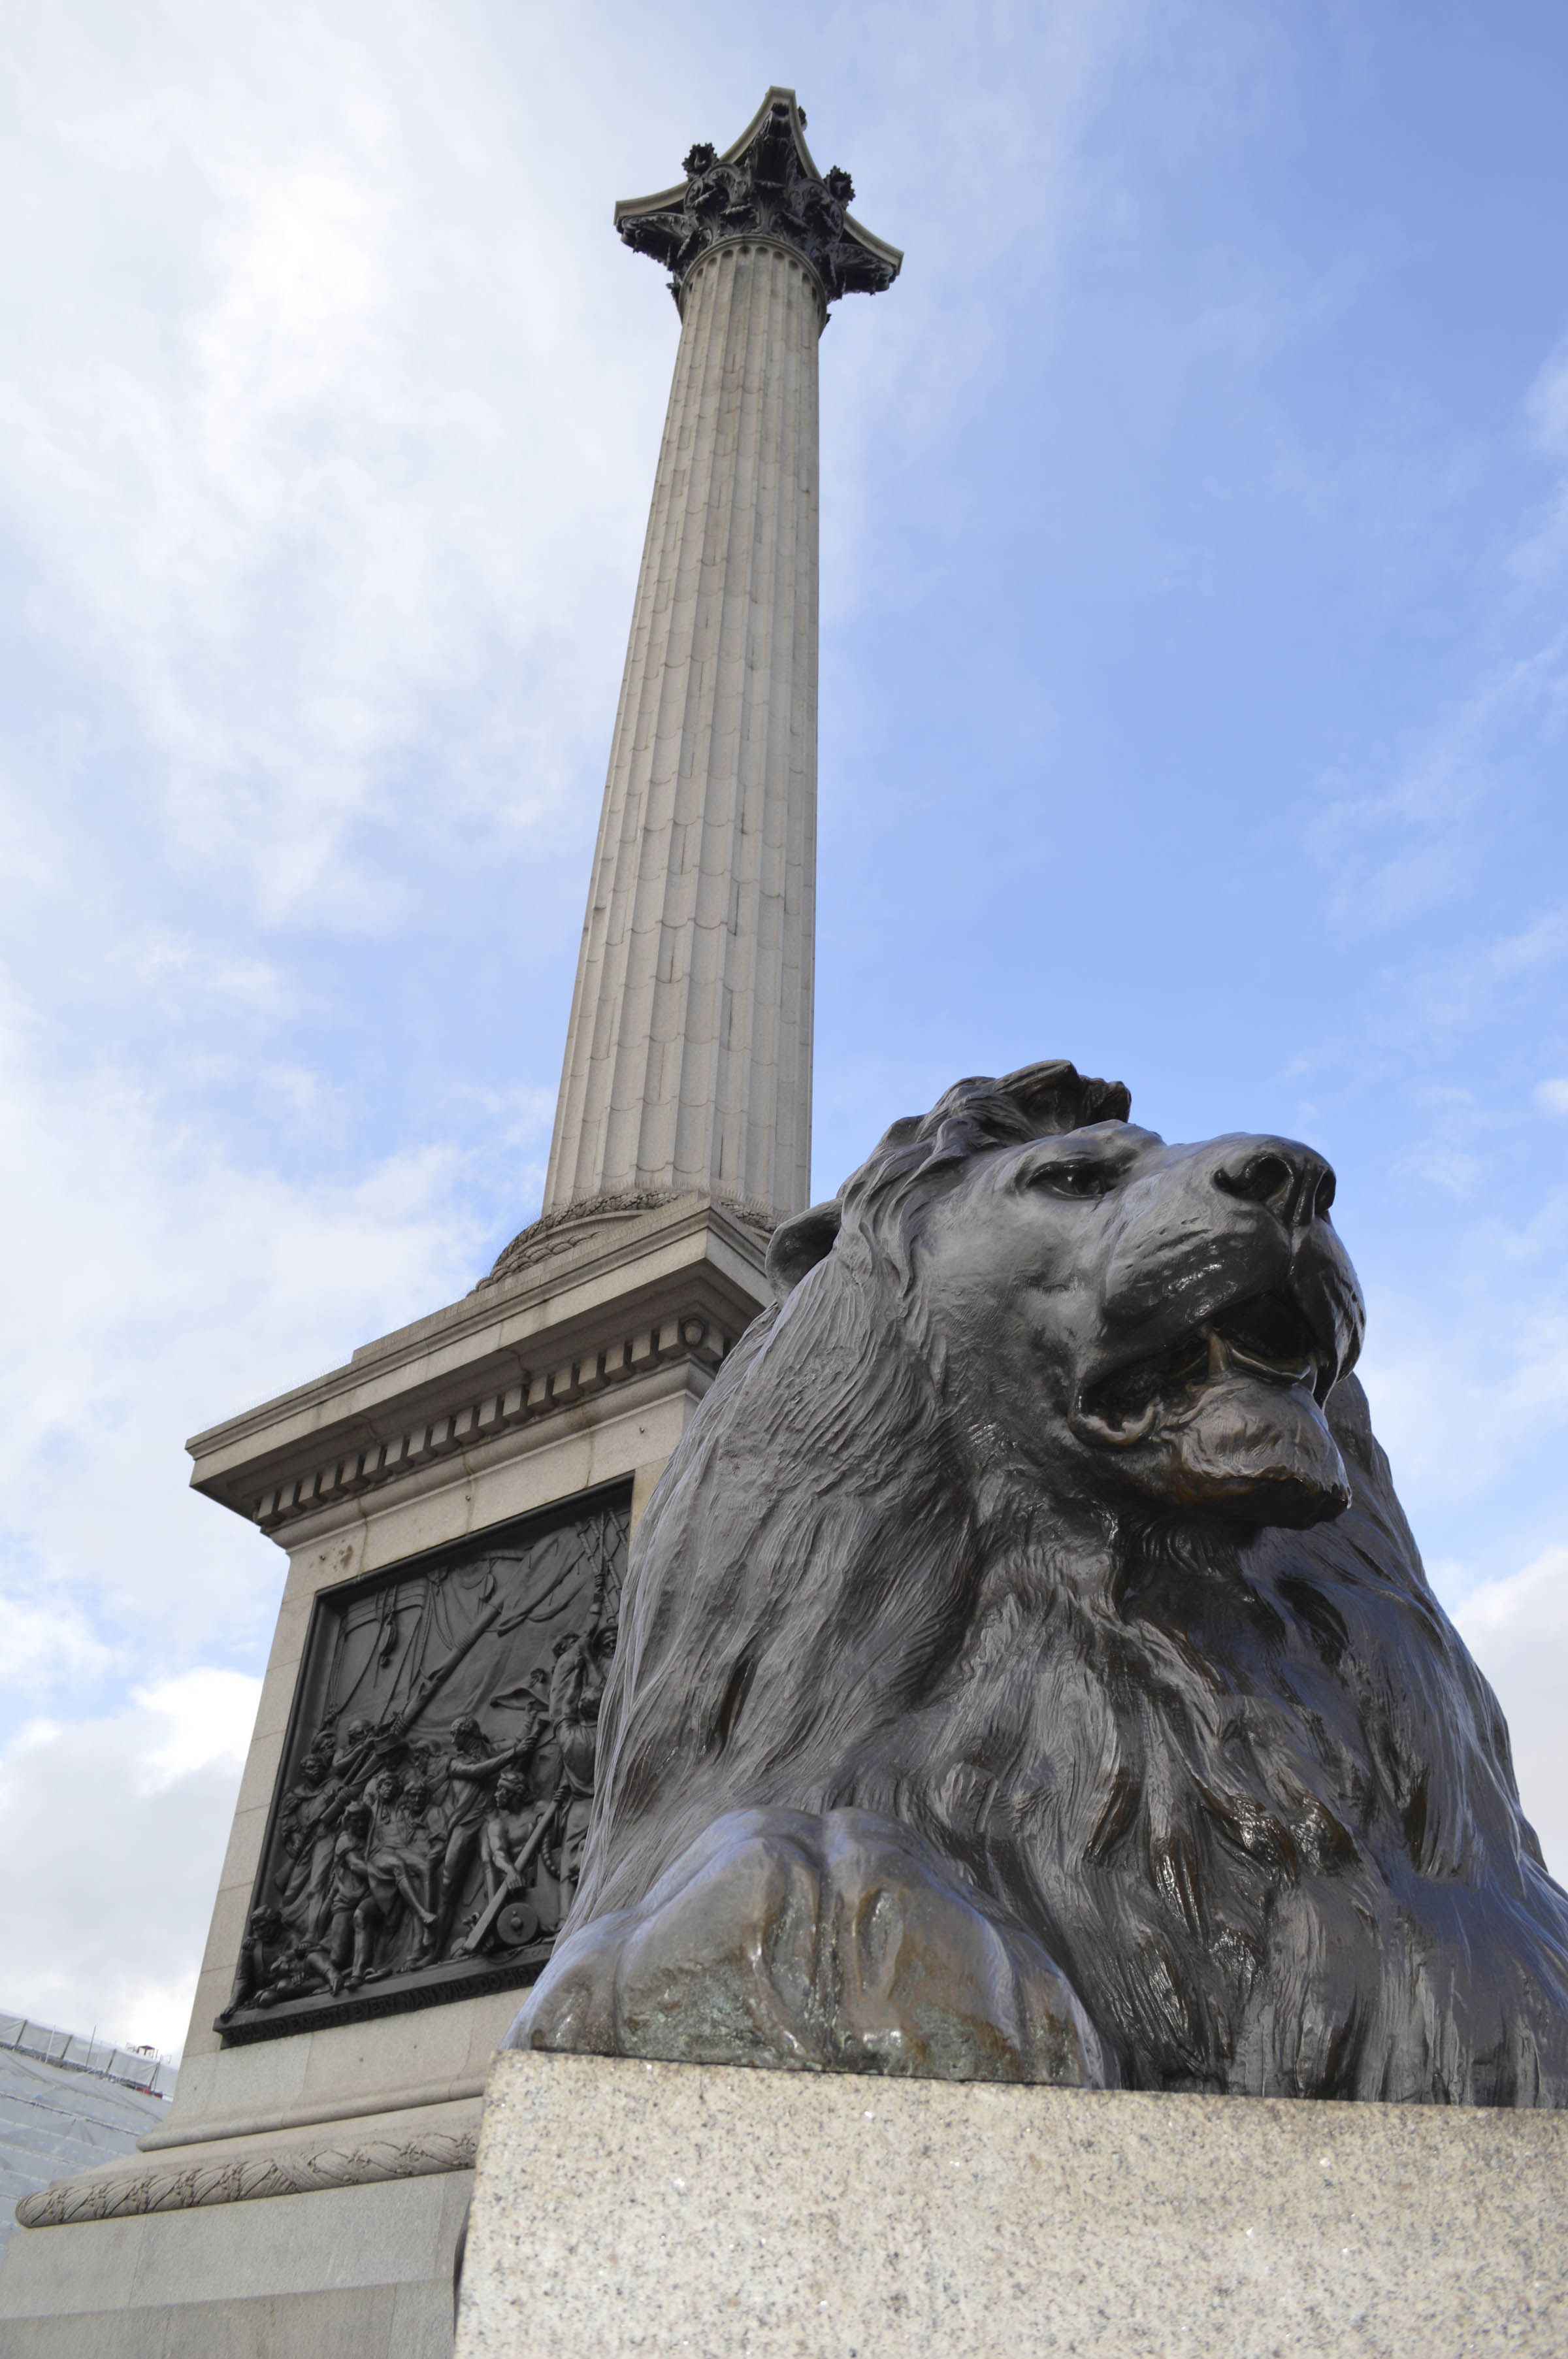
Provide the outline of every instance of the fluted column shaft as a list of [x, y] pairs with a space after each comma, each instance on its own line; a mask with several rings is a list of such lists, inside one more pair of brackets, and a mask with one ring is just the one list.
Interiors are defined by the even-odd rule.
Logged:
[[544, 1208], [546, 1213], [629, 1192], [699, 1190], [778, 1216], [806, 1206], [809, 1193], [817, 713], [818, 486], [817, 345], [826, 307], [812, 268], [783, 245], [746, 239], [713, 246], [684, 285], [682, 328], [632, 625], [579, 958]]

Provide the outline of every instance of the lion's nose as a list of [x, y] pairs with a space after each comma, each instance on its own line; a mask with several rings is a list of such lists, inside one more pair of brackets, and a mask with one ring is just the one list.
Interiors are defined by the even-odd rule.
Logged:
[[1227, 1193], [1267, 1206], [1285, 1223], [1292, 1226], [1327, 1214], [1336, 1195], [1336, 1178], [1331, 1166], [1311, 1150], [1294, 1142], [1271, 1139], [1248, 1141], [1228, 1154], [1213, 1172], [1214, 1183]]

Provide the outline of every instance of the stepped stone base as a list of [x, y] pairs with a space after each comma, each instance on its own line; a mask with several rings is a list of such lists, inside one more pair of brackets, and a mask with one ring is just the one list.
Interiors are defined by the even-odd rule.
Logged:
[[16, 2233], [5, 2260], [0, 2359], [449, 2359], [452, 2346], [454, 2253], [474, 2174], [462, 2172]]
[[482, 2128], [457, 2344], [458, 2359], [597, 2359], [677, 2351], [698, 2359], [897, 2359], [1094, 2354], [1094, 2359], [1484, 2358], [1490, 2354], [1559, 2355], [1568, 2347], [1568, 2116], [1021, 2089], [507, 2053], [493, 2065]]

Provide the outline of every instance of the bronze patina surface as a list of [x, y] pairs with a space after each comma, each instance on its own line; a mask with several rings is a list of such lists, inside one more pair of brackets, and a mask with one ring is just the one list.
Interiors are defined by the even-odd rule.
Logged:
[[1568, 1904], [1520, 1811], [1501, 1711], [1428, 1585], [1354, 1375], [1364, 1310], [1332, 1218], [1333, 1172], [1300, 1143], [1246, 1135], [1174, 1146], [1130, 1123], [1127, 1093], [1058, 1063], [955, 1085], [928, 1114], [896, 1123], [834, 1201], [784, 1224], [771, 1250], [781, 1297], [734, 1352], [656, 1490], [633, 1550], [582, 1884], [553, 1962], [511, 2034], [514, 2045], [692, 2060], [1281, 2096], [1538, 2106], [1568, 2104]]

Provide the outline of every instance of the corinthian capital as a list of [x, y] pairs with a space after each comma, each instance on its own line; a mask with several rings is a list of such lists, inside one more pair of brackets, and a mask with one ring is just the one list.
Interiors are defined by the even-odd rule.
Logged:
[[849, 292], [883, 292], [899, 274], [903, 253], [862, 228], [847, 211], [855, 192], [849, 173], [838, 168], [819, 173], [805, 141], [805, 118], [791, 90], [773, 87], [740, 138], [722, 153], [700, 142], [685, 158], [685, 182], [652, 196], [618, 202], [614, 218], [619, 234], [630, 246], [668, 267], [676, 300], [692, 268], [714, 245], [740, 238], [763, 238], [795, 250], [816, 275], [827, 303]]

